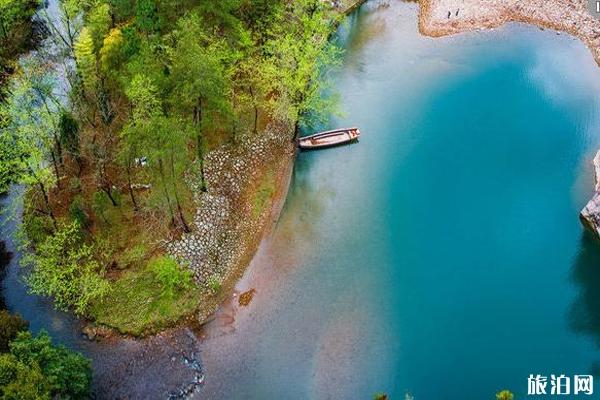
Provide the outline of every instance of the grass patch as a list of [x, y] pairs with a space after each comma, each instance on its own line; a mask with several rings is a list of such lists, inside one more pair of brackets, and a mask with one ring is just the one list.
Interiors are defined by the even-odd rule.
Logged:
[[252, 212], [254, 219], [258, 218], [269, 204], [275, 192], [275, 177], [273, 172], [269, 169], [263, 176], [253, 197], [252, 202]]
[[142, 269], [128, 271], [112, 284], [109, 294], [91, 307], [91, 315], [98, 323], [112, 327], [123, 333], [138, 336], [157, 332], [175, 323], [183, 317], [195, 311], [199, 307], [201, 296], [201, 290], [192, 283], [185, 287], [180, 287], [176, 290], [165, 288], [165, 278], [156, 273], [156, 261], [164, 262], [165, 258], [161, 257], [153, 260]]

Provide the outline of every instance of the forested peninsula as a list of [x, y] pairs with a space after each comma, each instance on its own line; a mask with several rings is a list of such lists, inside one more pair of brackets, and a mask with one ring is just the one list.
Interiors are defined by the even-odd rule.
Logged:
[[[201, 322], [218, 306], [250, 260], [286, 189], [295, 150], [294, 140], [302, 127], [322, 123], [335, 108], [335, 96], [322, 96], [328, 87], [330, 71], [339, 64], [340, 50], [329, 40], [341, 12], [320, 0], [234, 0], [214, 1], [112, 0], [60, 0], [55, 6], [61, 17], [53, 19], [43, 7], [37, 16], [46, 26], [53, 41], [52, 52], [39, 51], [16, 62], [18, 52], [13, 52], [0, 113], [0, 189], [22, 191], [22, 246], [28, 250], [22, 261], [25, 279], [33, 294], [52, 297], [55, 305], [91, 322], [96, 332], [108, 329], [137, 336], [155, 333], [188, 317]], [[38, 5], [16, 1], [18, 22], [3, 22], [3, 40], [13, 40]]]

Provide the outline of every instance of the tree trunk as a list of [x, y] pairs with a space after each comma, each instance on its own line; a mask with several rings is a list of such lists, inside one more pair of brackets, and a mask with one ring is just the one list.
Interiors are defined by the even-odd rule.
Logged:
[[58, 229], [57, 221], [50, 203], [48, 194], [46, 189], [45, 186], [42, 181], [37, 178], [31, 169], [30, 172], [34, 177], [34, 178], [37, 182], [41, 192], [43, 196], [44, 202], [47, 209], [47, 215], [49, 215], [52, 221], [55, 230], [59, 230]]
[[203, 118], [202, 111], [202, 99], [200, 96], [198, 99], [198, 105], [195, 109], [194, 122], [198, 129], [196, 137], [197, 139], [197, 147], [198, 157], [201, 158], [202, 156], [202, 119]]
[[293, 142], [297, 141], [298, 138], [300, 133], [300, 121], [298, 118], [295, 123], [293, 136], [292, 141]]
[[112, 205], [117, 208], [118, 204], [112, 194], [112, 191], [110, 187], [111, 186], [104, 186], [104, 184], [101, 188], [101, 190], [105, 192], [111, 201]]
[[175, 225], [175, 221], [173, 208], [172, 206], [170, 197], [168, 193], [165, 176], [164, 175], [164, 171], [162, 159], [158, 160], [160, 174], [163, 185], [163, 191], [167, 202], [172, 224]]
[[188, 233], [191, 231], [185, 219], [181, 205], [178, 193], [177, 184], [177, 177], [175, 176], [175, 172], [173, 154], [173, 149], [171, 149], [170, 161], [171, 167], [171, 172], [173, 184], [174, 194], [176, 202], [179, 218], [185, 232]]
[[100, 166], [100, 172], [101, 184], [100, 186], [101, 190], [105, 192], [111, 201], [112, 205], [117, 208], [118, 204], [113, 196], [111, 186], [112, 186], [109, 180], [106, 175], [106, 171], [104, 162], [106, 161], [102, 159]]
[[194, 109], [193, 121], [197, 128], [198, 129], [196, 137], [197, 143], [198, 161], [200, 164], [200, 166], [201, 191], [206, 193], [206, 183], [204, 177], [204, 164], [203, 159], [202, 136], [202, 97], [198, 97], [198, 105]]

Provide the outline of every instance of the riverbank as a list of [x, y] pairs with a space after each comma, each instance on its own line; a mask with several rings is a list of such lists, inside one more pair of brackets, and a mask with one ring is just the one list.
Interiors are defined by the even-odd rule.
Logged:
[[568, 33], [578, 38], [585, 43], [592, 53], [596, 62], [600, 64], [600, 20], [596, 19], [588, 12], [586, 0], [420, 0], [419, 29], [425, 35], [437, 37], [473, 30], [495, 28], [509, 22], [521, 22]]
[[261, 135], [246, 138], [236, 145], [226, 145], [207, 154], [205, 171], [208, 189], [205, 193], [197, 187], [200, 182], [191, 182], [197, 206], [192, 232], [167, 244], [167, 252], [191, 269], [197, 282], [209, 287], [202, 300], [196, 315], [198, 323], [202, 324], [214, 313], [222, 302], [228, 297], [254, 255], [262, 238], [270, 230], [280, 213], [289, 185], [295, 153], [295, 145], [291, 139], [293, 129], [291, 125], [283, 123], [271, 123]]

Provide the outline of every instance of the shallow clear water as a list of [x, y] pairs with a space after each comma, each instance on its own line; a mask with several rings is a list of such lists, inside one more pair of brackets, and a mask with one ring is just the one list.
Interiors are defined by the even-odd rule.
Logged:
[[254, 287], [258, 290], [249, 308], [238, 308], [234, 323], [210, 327], [203, 357], [207, 374], [206, 387], [199, 397], [243, 399], [367, 399], [380, 390], [399, 400], [409, 391], [417, 399], [486, 399], [502, 388], [509, 388], [521, 398], [526, 395], [528, 374], [600, 374], [600, 291], [600, 244], [584, 234], [577, 215], [594, 190], [591, 160], [600, 143], [600, 73], [588, 50], [572, 37], [521, 25], [439, 39], [424, 38], [416, 32], [416, 5], [393, 1], [388, 9], [373, 1], [352, 17], [342, 31], [347, 58], [337, 86], [343, 98], [344, 117], [332, 121], [331, 126], [358, 125], [364, 134], [358, 145], [299, 155], [286, 205], [280, 221], [238, 286], [241, 291]]

